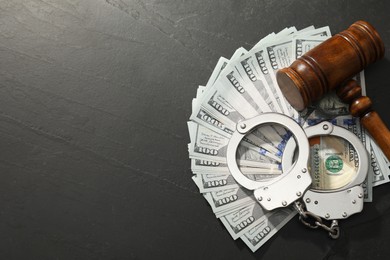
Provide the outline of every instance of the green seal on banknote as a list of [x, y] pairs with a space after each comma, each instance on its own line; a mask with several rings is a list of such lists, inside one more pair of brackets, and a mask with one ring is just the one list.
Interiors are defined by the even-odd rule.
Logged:
[[326, 159], [325, 164], [327, 171], [331, 172], [332, 173], [339, 173], [339, 171], [341, 171], [343, 167], [343, 161], [340, 157], [336, 155], [332, 155]]

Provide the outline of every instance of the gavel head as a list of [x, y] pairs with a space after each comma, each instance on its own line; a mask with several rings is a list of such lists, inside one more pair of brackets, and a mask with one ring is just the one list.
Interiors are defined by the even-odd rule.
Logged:
[[364, 21], [357, 21], [346, 30], [337, 34], [309, 51], [292, 63], [289, 67], [279, 70], [276, 75], [278, 84], [285, 97], [296, 110], [301, 111], [310, 104], [319, 99], [325, 94], [338, 86], [355, 75], [362, 70], [368, 65], [380, 59], [384, 56], [384, 45], [381, 38], [373, 26]]

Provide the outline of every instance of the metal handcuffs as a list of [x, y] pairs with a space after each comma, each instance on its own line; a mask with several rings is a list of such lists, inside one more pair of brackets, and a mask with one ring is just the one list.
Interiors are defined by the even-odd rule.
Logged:
[[[361, 185], [367, 176], [368, 168], [368, 157], [366, 149], [357, 136], [342, 127], [335, 126], [328, 122], [323, 122], [303, 129], [299, 124], [289, 117], [276, 113], [265, 113], [253, 118], [237, 123], [236, 130], [232, 135], [227, 150], [227, 162], [229, 170], [237, 182], [247, 189], [254, 190], [254, 195], [261, 206], [267, 210], [272, 210], [281, 207], [286, 207], [293, 203], [299, 214], [303, 223], [312, 228], [322, 227], [330, 232], [328, 233], [335, 239], [338, 235], [338, 228], [337, 219], [345, 219], [351, 215], [362, 211], [363, 207], [363, 197], [364, 193]], [[254, 181], [243, 175], [238, 166], [236, 158], [237, 149], [240, 143], [245, 136], [257, 127], [266, 124], [278, 124], [286, 128], [292, 133], [292, 138], [287, 141], [282, 158], [282, 174], [272, 179], [268, 179], [263, 181]], [[316, 190], [309, 187], [312, 182], [312, 179], [308, 171], [309, 149], [309, 138], [324, 135], [336, 136], [346, 140], [353, 146], [358, 157], [359, 163], [356, 175], [349, 183], [342, 187], [330, 190]], [[331, 227], [337, 227], [337, 232], [321, 223], [321, 218], [329, 220], [334, 220]], [[315, 224], [311, 224], [305, 221], [306, 216], [313, 216]], [[294, 155], [297, 148], [298, 150], [298, 157], [294, 160]]]

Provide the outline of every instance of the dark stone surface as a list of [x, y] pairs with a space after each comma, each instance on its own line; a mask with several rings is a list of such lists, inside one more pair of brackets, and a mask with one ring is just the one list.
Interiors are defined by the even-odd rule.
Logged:
[[[191, 111], [191, 101], [199, 84], [205, 84], [220, 55], [228, 57], [240, 46], [249, 48], [268, 33], [293, 25], [302, 28], [312, 24], [317, 27], [329, 25], [333, 33], [343, 30], [359, 18], [371, 22], [380, 33], [388, 50], [390, 46], [389, 1], [232, 1], [50, 0], [1, 0], [0, 8], [0, 259], [256, 259], [386, 259], [390, 253], [390, 199], [389, 184], [374, 189], [374, 202], [366, 205], [363, 213], [342, 222], [342, 237], [334, 242], [325, 233], [307, 230], [295, 218], [254, 255], [240, 240], [233, 241], [220, 222], [216, 220], [209, 207], [192, 182], [187, 147], [189, 140], [186, 123]], [[390, 68], [389, 51], [384, 59], [365, 70], [368, 94], [386, 123], [390, 125], [388, 109], [390, 94], [387, 78]]]

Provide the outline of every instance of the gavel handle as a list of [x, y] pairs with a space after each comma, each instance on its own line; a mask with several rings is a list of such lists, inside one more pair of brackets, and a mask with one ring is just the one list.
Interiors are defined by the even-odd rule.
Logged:
[[338, 96], [345, 102], [350, 103], [350, 113], [356, 117], [360, 117], [361, 123], [370, 134], [371, 136], [376, 142], [388, 159], [390, 160], [390, 132], [389, 130], [376, 111], [374, 111], [372, 107], [372, 103], [369, 97], [365, 96], [361, 96], [361, 88], [356, 81], [352, 80], [337, 90]]
[[380, 117], [377, 112], [373, 111], [370, 111], [364, 115], [360, 117], [361, 121], [361, 123], [366, 129], [370, 134], [371, 136], [376, 142], [388, 159], [390, 160], [390, 132], [389, 130]]

